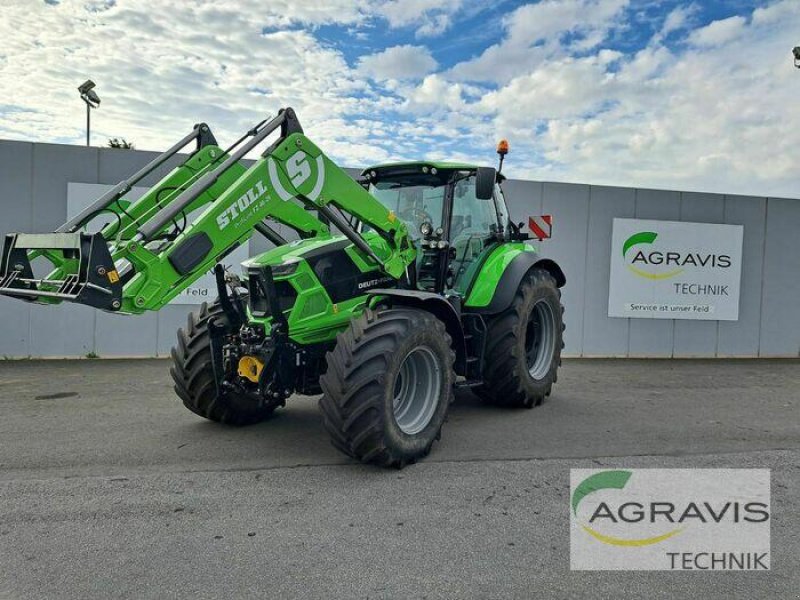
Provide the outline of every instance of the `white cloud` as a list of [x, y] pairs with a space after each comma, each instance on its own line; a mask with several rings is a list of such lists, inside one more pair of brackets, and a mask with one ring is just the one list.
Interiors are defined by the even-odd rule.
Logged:
[[605, 71], [606, 61], [614, 59], [614, 55], [605, 55], [603, 60], [593, 57], [577, 59], [568, 58], [546, 62], [530, 73], [515, 78], [502, 88], [485, 95], [480, 103], [485, 108], [496, 111], [505, 125], [512, 129], [529, 126], [540, 120], [578, 116], [599, 109], [602, 104], [613, 97], [613, 76]]
[[798, 196], [800, 177], [794, 157], [800, 144], [800, 114], [793, 110], [800, 73], [791, 66], [790, 49], [799, 42], [800, 8], [796, 0], [784, 0], [697, 28], [703, 9], [699, 3], [680, 5], [654, 23], [657, 33], [636, 52], [623, 54], [613, 49], [616, 36], [636, 26], [635, 11], [623, 0], [547, 0], [515, 9], [503, 19], [502, 40], [448, 69], [441, 69], [423, 42], [373, 51], [350, 63], [320, 26], [339, 25], [354, 49], [365, 41], [374, 43], [386, 28], [407, 28], [420, 38], [454, 31], [458, 22], [482, 7], [457, 0], [436, 3], [419, 0], [335, 0], [322, 6], [288, 0], [219, 2], [177, 0], [169, 4], [147, 0], [92, 1], [92, 11], [85, 8], [87, 0], [63, 0], [57, 7], [23, 0], [5, 0], [0, 25], [0, 87], [0, 137], [81, 143], [85, 116], [75, 86], [91, 76], [104, 103], [93, 115], [94, 144], [113, 136], [130, 138], [140, 149], [164, 149], [199, 120], [209, 122], [223, 145], [281, 106], [294, 105], [309, 135], [337, 161], [352, 166], [390, 159], [453, 158], [493, 163], [493, 144], [499, 136], [510, 137], [513, 153], [506, 166], [510, 175], [598, 183]]
[[693, 18], [699, 10], [699, 7], [695, 4], [676, 6], [672, 11], [669, 12], [664, 20], [661, 28], [654, 38], [654, 42], [660, 42], [671, 34], [686, 28], [689, 26]]
[[[132, 139], [140, 149], [163, 148], [185, 133], [196, 121], [209, 121], [222, 144], [233, 139], [269, 113], [287, 105], [294, 106], [307, 126], [347, 114], [358, 102], [355, 96], [366, 88], [339, 52], [320, 43], [309, 27], [334, 21], [351, 25], [364, 17], [350, 1], [337, 0], [316, 8], [307, 3], [240, 0], [236, 3], [154, 3], [147, 0], [122, 0], [102, 11], [86, 11], [83, 0], [66, 0], [55, 6], [18, 0], [5, 7], [0, 24], [0, 38], [6, 40], [0, 51], [0, 85], [5, 91], [1, 104], [24, 108], [22, 112], [5, 109], [0, 124], [0, 136], [40, 140], [80, 140], [83, 132], [83, 108], [75, 87], [89, 77], [94, 78], [102, 103], [92, 118], [94, 143], [116, 135]], [[285, 28], [263, 33], [264, 29], [303, 21], [307, 28]], [[338, 157], [353, 160], [349, 154]]]
[[708, 25], [692, 32], [689, 41], [696, 46], [718, 46], [726, 43], [738, 37], [742, 32], [746, 24], [746, 19], [741, 16], [733, 16], [725, 19], [714, 21]]
[[[671, 32], [691, 28], [696, 9], [690, 6], [668, 15], [648, 46], [629, 56], [600, 48], [582, 58], [574, 58], [558, 32], [569, 26], [572, 31], [600, 31], [600, 37], [619, 24], [618, 17], [604, 23], [597, 13], [585, 15], [592, 25], [568, 19], [565, 7], [551, 2], [540, 10], [553, 10], [547, 19], [541, 11], [538, 27], [522, 34], [530, 22], [519, 11], [510, 16], [505, 39], [474, 61], [463, 63], [445, 74], [432, 75], [409, 96], [412, 109], [424, 97], [431, 107], [439, 96], [447, 107], [480, 123], [474, 130], [486, 132], [487, 114], [494, 133], [509, 137], [516, 151], [507, 164], [511, 175], [574, 181], [757, 194], [798, 195], [800, 177], [792, 160], [792, 148], [800, 145], [800, 117], [791, 111], [798, 73], [792, 69], [789, 55], [800, 20], [800, 7], [789, 0], [689, 32], [690, 47], [671, 50], [662, 41]], [[500, 86], [472, 102], [446, 78], [462, 78], [469, 74], [469, 78], [500, 81]], [[604, 7], [606, 16], [614, 13], [614, 8]]]
[[782, 2], [774, 2], [762, 7], [756, 8], [752, 14], [752, 23], [759, 26], [778, 23], [780, 21], [785, 20], [797, 24], [800, 15], [800, 11], [797, 6], [797, 2], [780, 1]]
[[416, 27], [416, 37], [421, 38], [439, 35], [448, 29], [451, 23], [451, 17], [462, 8], [463, 0], [384, 0], [375, 7], [375, 12], [387, 20], [391, 28]]
[[587, 33], [599, 30], [606, 31], [615, 24], [615, 19], [628, 4], [628, 0], [544, 0], [538, 3], [524, 5], [516, 10], [507, 20], [509, 38], [519, 43], [552, 42], [558, 41], [558, 37], [565, 32]]
[[[522, 72], [529, 70], [548, 58], [567, 55], [570, 49], [582, 51], [590, 50], [600, 45], [614, 26], [619, 24], [620, 15], [628, 4], [628, 0], [544, 0], [538, 3], [525, 5], [516, 9], [504, 19], [506, 35], [503, 41], [488, 48], [477, 58], [460, 63], [452, 69], [452, 76], [459, 79], [505, 83]], [[565, 34], [571, 34], [573, 41], [566, 45], [563, 40]]]
[[690, 15], [696, 10], [693, 5], [691, 6], [679, 6], [674, 9], [667, 15], [660, 32], [661, 34], [665, 35], [680, 29], [686, 25]]
[[372, 78], [380, 80], [395, 79], [414, 79], [422, 77], [436, 69], [437, 63], [427, 48], [421, 46], [403, 45], [389, 48], [379, 53], [361, 57], [359, 61], [359, 70]]
[[[549, 165], [547, 178], [602, 183], [756, 194], [797, 195], [800, 181], [792, 157], [792, 148], [800, 144], [800, 122], [791, 109], [798, 74], [791, 69], [788, 50], [794, 44], [800, 12], [794, 10], [794, 20], [738, 19], [722, 27], [702, 28], [698, 38], [708, 43], [678, 54], [655, 44], [622, 61], [611, 73], [589, 59], [545, 63], [484, 98], [483, 104], [494, 104], [496, 119], [524, 138], [541, 117], [548, 123], [545, 133], [527, 149], [543, 156]], [[528, 116], [528, 128], [520, 115]]]
[[446, 31], [449, 27], [451, 23], [451, 19], [449, 15], [445, 14], [440, 14], [434, 16], [418, 28], [416, 32], [416, 37], [421, 38], [438, 36]]
[[411, 90], [406, 90], [407, 105], [413, 112], [450, 111], [457, 111], [466, 108], [462, 93], [463, 91], [461, 84], [453, 84], [438, 75], [434, 74], [428, 76], [416, 87]]

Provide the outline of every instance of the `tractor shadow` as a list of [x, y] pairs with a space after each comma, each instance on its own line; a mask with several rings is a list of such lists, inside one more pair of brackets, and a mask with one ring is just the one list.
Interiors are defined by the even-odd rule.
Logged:
[[[371, 469], [343, 455], [331, 445], [317, 405], [318, 397], [295, 396], [266, 421], [252, 426], [234, 427], [214, 423], [187, 415], [174, 430], [175, 437], [180, 440], [179, 452], [197, 462], [225, 463], [229, 469], [278, 468], [292, 466], [350, 465], [360, 469]], [[510, 450], [517, 446], [522, 453], [530, 445], [530, 436], [542, 434], [538, 429], [547, 429], [549, 419], [541, 419], [549, 410], [548, 403], [533, 410], [500, 408], [485, 404], [468, 389], [457, 390], [443, 430], [442, 440], [436, 444], [429, 460], [450, 460], [472, 455], [490, 457], [498, 444]]]

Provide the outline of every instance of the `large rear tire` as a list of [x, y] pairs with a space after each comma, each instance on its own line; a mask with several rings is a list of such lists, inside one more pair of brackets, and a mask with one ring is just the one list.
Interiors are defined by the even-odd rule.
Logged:
[[200, 416], [213, 421], [235, 426], [250, 425], [264, 420], [274, 412], [276, 405], [265, 400], [260, 405], [249, 398], [229, 392], [222, 397], [218, 397], [213, 372], [208, 325], [211, 318], [215, 318], [219, 322], [227, 324], [227, 318], [216, 300], [211, 306], [204, 302], [198, 311], [189, 314], [186, 330], [182, 328], [177, 331], [177, 345], [170, 350], [173, 364], [170, 370], [174, 383], [174, 390], [188, 409]]
[[320, 404], [324, 424], [331, 437], [333, 445], [346, 454], [365, 463], [401, 468], [427, 455], [440, 432], [453, 397], [454, 374], [453, 365], [455, 356], [443, 323], [428, 312], [405, 308], [375, 311], [369, 309], [351, 322], [348, 328], [338, 336], [335, 349], [327, 354], [327, 370], [320, 381], [323, 392]]
[[560, 291], [553, 276], [543, 269], [535, 268], [528, 273], [521, 283], [510, 307], [489, 321], [488, 326], [484, 367], [484, 384], [476, 389], [477, 394], [488, 403], [501, 406], [532, 408], [542, 403], [545, 397], [550, 395], [553, 384], [557, 381], [557, 370], [561, 363], [561, 351], [563, 347], [563, 307], [560, 301]]

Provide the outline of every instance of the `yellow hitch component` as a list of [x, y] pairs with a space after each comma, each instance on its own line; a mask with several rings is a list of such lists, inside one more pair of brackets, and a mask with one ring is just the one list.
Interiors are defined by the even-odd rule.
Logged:
[[241, 357], [238, 364], [238, 374], [254, 383], [258, 383], [262, 371], [264, 367], [264, 363], [252, 356], [246, 355]]

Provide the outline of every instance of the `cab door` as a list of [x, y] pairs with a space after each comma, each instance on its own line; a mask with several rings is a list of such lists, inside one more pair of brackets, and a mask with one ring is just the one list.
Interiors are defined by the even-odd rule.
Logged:
[[494, 198], [487, 200], [478, 199], [475, 194], [475, 177], [472, 176], [455, 184], [450, 232], [451, 257], [450, 266], [451, 280], [447, 285], [464, 296], [469, 289], [483, 262], [499, 242], [499, 235], [502, 231], [501, 225], [502, 221], [498, 206], [498, 201], [504, 208], [505, 204], [499, 186], [495, 186]]

